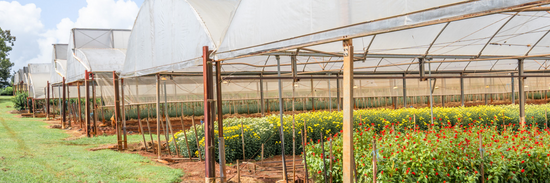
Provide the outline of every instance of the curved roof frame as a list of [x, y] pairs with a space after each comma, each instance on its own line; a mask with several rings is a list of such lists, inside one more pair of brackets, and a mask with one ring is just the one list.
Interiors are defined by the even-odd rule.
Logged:
[[[287, 56], [297, 55], [304, 57], [326, 57], [337, 58], [330, 61], [313, 62], [313, 64], [332, 64], [342, 67], [342, 52], [324, 49], [324, 45], [336, 44], [346, 39], [363, 39], [363, 49], [361, 53], [354, 53], [356, 63], [365, 63], [372, 62], [368, 64], [355, 64], [354, 73], [359, 74], [413, 74], [418, 73], [419, 58], [423, 59], [422, 63], [436, 66], [432, 73], [456, 73], [482, 73], [493, 72], [504, 73], [517, 72], [517, 67], [498, 67], [504, 64], [510, 65], [518, 59], [523, 59], [531, 68], [526, 68], [525, 73], [543, 73], [547, 71], [550, 55], [545, 52], [541, 53], [539, 48], [548, 46], [539, 44], [548, 38], [550, 23], [520, 33], [521, 22], [528, 22], [533, 20], [525, 20], [517, 17], [538, 17], [544, 19], [550, 18], [546, 13], [550, 8], [546, 6], [550, 1], [532, 1], [527, 0], [515, 1], [482, 0], [454, 4], [442, 7], [437, 7], [415, 12], [350, 25], [262, 44], [239, 48], [228, 49], [226, 41], [232, 38], [226, 36], [226, 39], [219, 50], [213, 55], [215, 59], [222, 62], [222, 65], [243, 65], [251, 67], [267, 67], [264, 65], [238, 61], [245, 57], [274, 55]], [[420, 46], [422, 51], [414, 52], [400, 52], [389, 49], [385, 50], [374, 50], [370, 47], [377, 36], [390, 35], [399, 33], [406, 34], [415, 30], [425, 30], [431, 27], [433, 37]], [[440, 37], [454, 32], [449, 27], [460, 25], [461, 22], [485, 19], [498, 18], [489, 25], [482, 27], [471, 33], [485, 32], [484, 35], [490, 35], [470, 40], [464, 38], [440, 41]], [[527, 48], [526, 52], [521, 53], [504, 54], [494, 51], [494, 46], [518, 46], [498, 41], [502, 38], [527, 35], [537, 34], [529, 39], [530, 43], [525, 45], [519, 45]], [[470, 47], [472, 51], [479, 46], [478, 52], [470, 54], [446, 54], [440, 50], [454, 43], [456, 47]], [[342, 69], [337, 67], [330, 70], [320, 69], [304, 72], [299, 72], [296, 74], [316, 74], [339, 73]], [[466, 42], [463, 44], [456, 44], [456, 42]], [[458, 68], [448, 67], [452, 64]], [[383, 69], [391, 67], [395, 70]], [[538, 49], [538, 54], [532, 51]], [[536, 14], [543, 11], [543, 15]], [[508, 23], [515, 22], [513, 26]], [[389, 48], [399, 49], [394, 46]]]

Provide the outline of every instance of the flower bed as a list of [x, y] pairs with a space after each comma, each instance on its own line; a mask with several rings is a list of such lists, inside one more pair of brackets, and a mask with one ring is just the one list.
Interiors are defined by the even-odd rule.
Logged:
[[[261, 118], [236, 118], [224, 120], [224, 138], [226, 146], [226, 161], [231, 162], [243, 157], [241, 130], [241, 121], [244, 128], [245, 153], [246, 159], [259, 158], [262, 144], [264, 144], [265, 157], [281, 154], [281, 150], [279, 130], [280, 123], [278, 114]], [[434, 123], [436, 127], [441, 127], [451, 123], [451, 125], [472, 123], [477, 126], [481, 125], [498, 126], [498, 130], [502, 130], [502, 124], [518, 124], [519, 118], [519, 110], [517, 105], [505, 105], [501, 106], [485, 106], [450, 108], [434, 108]], [[360, 124], [372, 124], [377, 131], [381, 131], [385, 125], [397, 124], [395, 129], [400, 131], [412, 127], [416, 124], [421, 129], [426, 130], [430, 121], [430, 108], [405, 108], [396, 110], [385, 109], [358, 110], [354, 112], [355, 124], [356, 128]], [[327, 136], [332, 135], [341, 130], [343, 117], [341, 112], [334, 112], [320, 111], [322, 112], [301, 113], [295, 115], [296, 141], [296, 154], [302, 153], [301, 130], [306, 122], [308, 138], [315, 141], [319, 140], [322, 133]], [[545, 124], [545, 111], [549, 109], [550, 105], [526, 105], [527, 124], [533, 124], [542, 129]], [[198, 153], [204, 153], [204, 131], [202, 125], [197, 125], [197, 132], [198, 140], [201, 148], [197, 148], [197, 144], [193, 128], [187, 131], [187, 139], [191, 153], [194, 157], [198, 157]], [[287, 114], [283, 119], [285, 150], [285, 154], [291, 154], [293, 145], [292, 140], [293, 129], [292, 116]], [[183, 132], [178, 132], [175, 136], [180, 152], [185, 156], [189, 156]], [[519, 125], [512, 125], [511, 128], [517, 129]], [[217, 138], [214, 138], [214, 144], [217, 144]], [[169, 143], [173, 151], [173, 144]], [[216, 148], [216, 158], [218, 152]]]
[[[481, 162], [484, 166], [484, 176], [487, 182], [536, 182], [550, 179], [550, 131], [532, 127], [528, 130], [512, 131], [513, 125], [503, 131], [499, 131], [494, 127], [468, 125], [464, 127], [451, 126], [450, 123], [440, 129], [436, 127], [427, 131], [413, 130], [403, 130], [399, 132], [393, 131], [389, 125], [378, 133], [374, 131], [371, 125], [364, 124], [356, 129], [354, 139], [354, 151], [357, 169], [358, 182], [372, 182], [373, 174], [373, 153], [377, 157], [377, 181], [384, 182], [478, 182], [481, 177]], [[322, 182], [324, 173], [323, 155], [327, 167], [330, 163], [329, 146], [325, 141], [323, 153], [320, 143], [308, 144], [306, 153], [309, 172], [317, 181]], [[327, 168], [329, 177], [333, 175], [333, 182], [342, 182], [342, 137], [338, 134], [328, 138], [328, 140], [333, 139], [333, 169]], [[377, 142], [376, 153], [373, 152], [373, 141], [375, 137]], [[483, 159], [480, 155], [480, 138], [482, 142]]]

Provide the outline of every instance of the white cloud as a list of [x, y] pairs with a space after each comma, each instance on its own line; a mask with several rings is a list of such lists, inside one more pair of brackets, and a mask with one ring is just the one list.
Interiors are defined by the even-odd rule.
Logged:
[[131, 0], [87, 0], [87, 6], [80, 9], [78, 18], [74, 22], [68, 18], [64, 18], [57, 24], [55, 29], [45, 30], [40, 18], [41, 9], [34, 4], [30, 4], [22, 5], [16, 1], [10, 2], [0, 1], [0, 25], [3, 29], [7, 29], [11, 30], [13, 35], [17, 36], [17, 40], [12, 55], [20, 55], [16, 58], [12, 58], [12, 62], [16, 64], [12, 69], [16, 70], [21, 68], [29, 63], [42, 63], [51, 61], [52, 48], [52, 44], [59, 43], [66, 43], [69, 41], [70, 31], [73, 28], [121, 28], [128, 29], [132, 28], [135, 19], [139, 10], [137, 4]]
[[44, 27], [40, 20], [41, 9], [36, 7], [36, 5], [32, 3], [31, 4], [21, 5], [19, 2], [15, 1], [12, 2], [0, 1], [0, 24], [4, 29], [8, 29], [15, 33], [37, 33]]
[[28, 59], [34, 57], [30, 55], [35, 55], [40, 51], [36, 44], [36, 40], [40, 38], [39, 33], [43, 30], [44, 26], [40, 20], [41, 9], [34, 4], [30, 4], [22, 5], [16, 1], [11, 2], [0, 1], [0, 27], [4, 30], [10, 30], [12, 35], [16, 37], [15, 45], [10, 53], [11, 61], [15, 63], [13, 70], [17, 70], [28, 64]]

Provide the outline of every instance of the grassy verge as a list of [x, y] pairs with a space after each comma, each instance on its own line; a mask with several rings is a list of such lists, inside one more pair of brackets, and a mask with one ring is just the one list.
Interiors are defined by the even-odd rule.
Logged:
[[[70, 136], [61, 130], [46, 128], [47, 124], [41, 121], [42, 119], [19, 118], [7, 112], [12, 109], [5, 106], [11, 106], [10, 97], [0, 96], [0, 182], [179, 182], [183, 173], [179, 170], [159, 165], [139, 155], [120, 153], [110, 150], [104, 150], [92, 152], [86, 150], [96, 146], [115, 143], [115, 137], [103, 137], [87, 139], [87, 138], [70, 141], [62, 140]], [[139, 142], [139, 136], [129, 136], [129, 142]]]

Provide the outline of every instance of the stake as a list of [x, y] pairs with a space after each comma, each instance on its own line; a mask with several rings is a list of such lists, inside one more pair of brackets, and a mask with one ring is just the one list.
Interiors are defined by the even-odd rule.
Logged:
[[[304, 157], [303, 156], [304, 160], [305, 178], [305, 182], [307, 183], [308, 181], [308, 175], [307, 160], [307, 156], [306, 145], [307, 139], [306, 130], [305, 119], [304, 121], [304, 129], [302, 135], [302, 141]], [[263, 148], [263, 145], [262, 146]]]
[[[279, 129], [281, 144], [282, 165], [283, 167], [283, 180], [284, 180], [288, 183], [287, 175], [287, 171], [285, 157], [284, 139], [283, 122], [283, 111], [282, 90], [282, 83], [281, 79], [278, 80], [279, 98], [280, 118], [280, 125]], [[280, 78], [281, 74], [280, 63], [280, 59], [279, 55], [276, 55], [277, 65], [278, 71], [278, 75]]]
[[482, 140], [481, 133], [478, 135], [479, 139], [479, 144], [480, 156], [482, 160], [481, 163], [481, 177], [482, 183], [484, 183], [485, 182], [484, 173], [483, 155]]
[[150, 113], [151, 108], [149, 107], [151, 106], [147, 105], [147, 115], [146, 122], [148, 129], [149, 134], [151, 139], [152, 144], [151, 144], [153, 147], [154, 143], [153, 137], [152, 135], [150, 126], [149, 119], [151, 118]]
[[373, 173], [372, 171], [373, 177], [373, 182], [376, 183], [377, 175], [377, 157], [376, 140], [376, 135], [375, 138], [373, 140], [373, 158], [372, 162], [373, 164]]
[[[333, 138], [331, 135], [329, 142], [330, 157], [329, 168], [332, 172], [333, 169], [333, 157], [334, 159], [333, 155], [332, 144]], [[333, 181], [333, 175], [334, 174], [330, 173], [330, 183], [334, 182]]]
[[79, 111], [78, 113], [80, 128], [83, 128], [83, 124], [82, 121], [83, 123], [82, 115], [81, 100], [80, 83], [81, 82], [77, 82], [78, 104], [78, 111]]
[[244, 136], [244, 132], [242, 120], [240, 120], [241, 126], [241, 134], [242, 146], [243, 156], [243, 160], [247, 159], [245, 157], [245, 147]]
[[[146, 151], [148, 151], [147, 144], [144, 133], [142, 123], [141, 124], [140, 110], [139, 105], [136, 105], [136, 109], [138, 121], [138, 126], [139, 124], [140, 131], [142, 135], [143, 140], [145, 148], [146, 148]], [[137, 93], [137, 89], [136, 87], [136, 91]]]
[[[197, 147], [198, 151], [199, 149], [199, 161], [202, 161], [202, 156], [200, 152], [200, 145], [199, 140], [197, 135], [197, 131], [194, 118], [194, 114], [192, 116], [192, 121], [194, 129], [194, 134], [196, 139]], [[193, 113], [194, 113], [194, 109], [193, 109]], [[193, 107], [194, 108], [194, 104]]]
[[324, 175], [323, 173], [324, 178], [324, 182], [327, 183], [328, 183], [327, 178], [327, 172], [325, 158], [324, 141], [323, 134], [321, 131], [320, 135], [321, 135], [320, 141], [321, 139], [321, 143], [322, 155], [321, 153], [323, 164], [323, 169]]
[[[167, 106], [168, 104], [167, 100], [167, 96], [166, 81], [164, 81], [164, 100], [165, 98], [164, 108], [166, 120], [166, 128], [170, 131], [164, 134], [166, 134], [170, 133], [172, 136], [176, 154], [178, 157], [180, 156], [179, 149], [177, 145], [175, 136], [174, 135], [170, 120], [169, 119], [169, 115]], [[169, 146], [169, 140], [167, 140], [167, 147], [170, 147]], [[166, 136], [167, 139], [170, 137]], [[170, 151], [170, 149], [168, 148], [169, 153]]]
[[191, 161], [191, 150], [190, 150], [188, 141], [186, 132], [185, 127], [183, 121], [183, 103], [181, 104], [181, 108], [182, 114], [180, 116], [182, 128], [182, 130], [184, 134], [186, 145], [188, 152], [189, 158]]
[[239, 160], [237, 160], [237, 165], [236, 163], [237, 169], [237, 182], [240, 183], [241, 183], [241, 176], [240, 171]]

